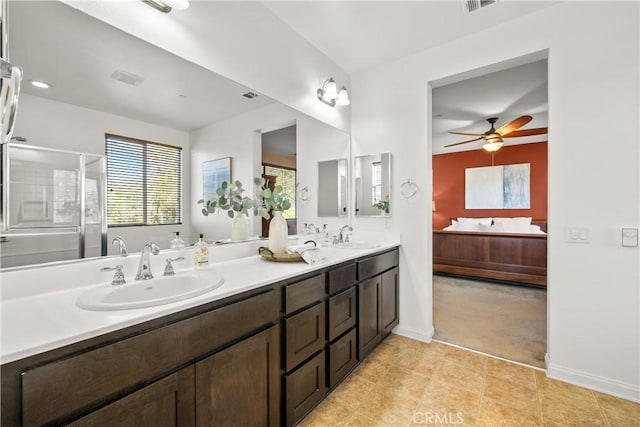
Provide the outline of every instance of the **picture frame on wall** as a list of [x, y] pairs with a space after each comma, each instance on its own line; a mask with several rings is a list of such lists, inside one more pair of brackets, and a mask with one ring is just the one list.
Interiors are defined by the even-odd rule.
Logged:
[[203, 162], [203, 199], [206, 200], [217, 198], [216, 191], [224, 181], [231, 183], [232, 171], [232, 157], [226, 157], [224, 158], [216, 159]]

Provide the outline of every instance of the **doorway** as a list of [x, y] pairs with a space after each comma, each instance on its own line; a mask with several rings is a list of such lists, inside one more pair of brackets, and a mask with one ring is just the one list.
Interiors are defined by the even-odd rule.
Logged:
[[546, 349], [547, 325], [546, 239], [547, 223], [547, 128], [548, 119], [547, 63], [545, 52], [432, 82], [432, 143], [433, 187], [432, 219], [433, 235], [433, 303], [435, 339], [534, 366], [543, 368]]
[[[262, 151], [261, 170], [261, 174], [266, 182], [265, 186], [272, 189], [278, 185], [282, 186], [283, 192], [292, 202], [291, 208], [283, 212], [283, 216], [287, 222], [288, 232], [290, 235], [297, 234], [296, 197], [297, 168], [296, 151], [296, 144], [297, 140], [296, 133], [296, 124], [286, 127], [262, 133], [261, 140]], [[268, 237], [269, 233], [269, 224], [271, 219], [262, 219], [261, 224], [261, 237]]]

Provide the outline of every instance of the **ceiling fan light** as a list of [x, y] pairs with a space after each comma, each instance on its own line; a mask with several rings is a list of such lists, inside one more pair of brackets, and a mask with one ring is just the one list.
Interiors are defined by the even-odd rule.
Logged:
[[499, 150], [504, 144], [502, 141], [494, 141], [492, 142], [487, 142], [481, 147], [485, 150], [489, 152], [494, 152]]
[[336, 100], [336, 105], [342, 106], [346, 106], [350, 104], [349, 95], [348, 97], [348, 92], [345, 86], [342, 86], [339, 92], [338, 91], [338, 96]]

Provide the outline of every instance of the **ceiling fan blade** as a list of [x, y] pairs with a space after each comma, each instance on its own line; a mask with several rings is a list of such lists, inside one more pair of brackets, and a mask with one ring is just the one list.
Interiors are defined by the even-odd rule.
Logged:
[[472, 142], [477, 141], [483, 139], [483, 137], [479, 137], [477, 138], [460, 142], [452, 144], [446, 145], [443, 147], [450, 147], [455, 146]]
[[470, 133], [458, 132], [452, 131], [448, 131], [448, 133], [453, 134], [459, 135], [476, 136], [482, 136], [485, 134]]
[[506, 135], [502, 136], [506, 138], [519, 137], [521, 137], [538, 135], [547, 134], [548, 132], [548, 128], [546, 127], [542, 127], [544, 128], [536, 128], [520, 130], [513, 131]]
[[503, 136], [505, 136], [512, 132], [528, 123], [532, 120], [532, 117], [528, 115], [524, 115], [517, 118], [508, 123], [496, 130], [496, 132]]

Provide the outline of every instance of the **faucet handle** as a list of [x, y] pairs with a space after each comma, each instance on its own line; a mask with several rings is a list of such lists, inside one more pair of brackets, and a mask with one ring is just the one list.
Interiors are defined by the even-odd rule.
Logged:
[[125, 277], [123, 271], [123, 265], [117, 265], [114, 267], [104, 267], [99, 270], [102, 271], [109, 271], [116, 270], [116, 271], [112, 280], [111, 285], [116, 286], [121, 285], [126, 283]]
[[171, 259], [173, 258], [167, 258], [164, 272], [163, 276], [170, 276], [175, 275], [175, 273], [171, 262], [184, 260], [184, 256], [183, 258], [182, 256], [177, 258]]

